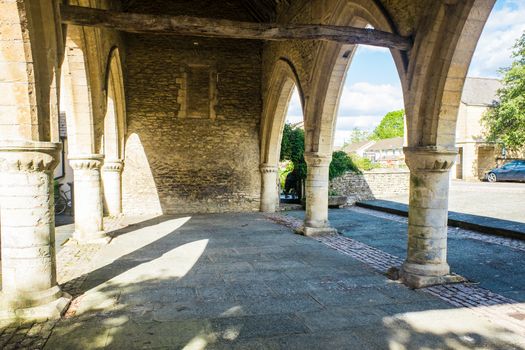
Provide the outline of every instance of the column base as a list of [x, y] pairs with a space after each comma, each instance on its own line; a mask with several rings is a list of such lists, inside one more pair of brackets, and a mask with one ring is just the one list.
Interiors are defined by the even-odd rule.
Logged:
[[338, 231], [334, 228], [330, 227], [311, 227], [303, 226], [298, 232], [304, 236], [313, 237], [332, 235], [336, 235]]
[[109, 244], [112, 239], [105, 231], [100, 231], [95, 233], [87, 234], [80, 233], [76, 230], [71, 237], [70, 241], [77, 244]]
[[[467, 281], [464, 277], [449, 272], [448, 264], [443, 265], [421, 265], [406, 263], [399, 269], [397, 268], [391, 268], [386, 274], [392, 279], [399, 279], [404, 284], [410, 288], [415, 289], [423, 288], [438, 285], [457, 283], [465, 282]], [[436, 273], [429, 273], [432, 271], [442, 271], [442, 274]]]
[[55, 286], [47, 291], [18, 296], [16, 301], [5, 300], [5, 296], [2, 295], [2, 302], [3, 306], [0, 312], [0, 319], [5, 320], [43, 320], [60, 318], [65, 312], [69, 306], [72, 298], [68, 293], [61, 291], [59, 287]]

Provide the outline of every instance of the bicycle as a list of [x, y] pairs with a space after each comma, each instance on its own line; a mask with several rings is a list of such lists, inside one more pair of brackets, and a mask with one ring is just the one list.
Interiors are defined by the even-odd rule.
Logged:
[[58, 187], [58, 191], [55, 192], [55, 202], [54, 206], [55, 210], [55, 215], [58, 215], [64, 213], [67, 208], [71, 208], [72, 206], [71, 195], [71, 188], [66, 191], [62, 190], [62, 185], [64, 184], [59, 184]]

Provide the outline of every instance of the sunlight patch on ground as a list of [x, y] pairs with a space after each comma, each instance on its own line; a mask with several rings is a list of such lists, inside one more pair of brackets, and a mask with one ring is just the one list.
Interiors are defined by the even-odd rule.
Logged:
[[[391, 335], [389, 339], [389, 344], [391, 349], [404, 349], [408, 345], [414, 343], [414, 338], [421, 336], [434, 336], [449, 348], [460, 349], [465, 349], [481, 345], [478, 342], [482, 339], [497, 339], [499, 343], [504, 342], [511, 344], [521, 341], [521, 345], [525, 345], [525, 339], [517, 339], [517, 334], [523, 334], [523, 328], [521, 331], [514, 326], [491, 322], [485, 318], [477, 314], [475, 308], [456, 308], [458, 309], [440, 310], [431, 310], [398, 314], [391, 317], [387, 317], [383, 320], [383, 324], [390, 330]], [[500, 306], [487, 307], [487, 308], [498, 307]], [[515, 328], [513, 333], [512, 328]]]
[[[183, 217], [164, 221], [151, 225], [141, 227], [140, 224], [132, 225], [124, 230], [129, 231], [122, 234], [113, 239], [109, 245], [103, 248], [103, 254], [99, 254], [104, 258], [94, 262], [94, 268], [99, 268], [136, 251], [174, 232], [188, 222], [192, 217]], [[135, 225], [137, 228], [133, 229]]]

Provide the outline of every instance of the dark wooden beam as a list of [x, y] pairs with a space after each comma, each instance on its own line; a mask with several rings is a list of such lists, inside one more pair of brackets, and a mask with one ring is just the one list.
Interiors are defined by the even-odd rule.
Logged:
[[119, 12], [84, 7], [61, 5], [61, 12], [62, 22], [67, 24], [108, 28], [132, 33], [167, 34], [187, 36], [214, 37], [222, 38], [268, 40], [272, 41], [293, 40], [318, 40], [333, 41], [348, 44], [363, 44], [407, 51], [412, 47], [410, 39], [392, 33], [369, 29], [342, 26], [307, 24], [256, 23], [182, 16], [153, 15]]

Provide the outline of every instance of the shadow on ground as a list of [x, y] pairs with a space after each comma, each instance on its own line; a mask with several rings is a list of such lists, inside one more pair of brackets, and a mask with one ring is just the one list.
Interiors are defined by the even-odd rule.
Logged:
[[483, 347], [488, 349], [517, 348], [518, 337], [510, 331], [500, 328], [464, 309], [456, 309], [425, 293], [411, 290], [388, 280], [365, 265], [314, 240], [293, 234], [290, 230], [270, 222], [260, 214], [222, 214], [189, 216], [164, 216], [146, 221], [113, 233], [115, 237], [111, 243], [100, 250], [87, 274], [81, 277], [82, 287], [67, 317], [58, 323], [46, 345], [46, 349], [215, 349], [219, 348], [296, 349], [336, 349], [441, 348], [450, 349]]

